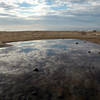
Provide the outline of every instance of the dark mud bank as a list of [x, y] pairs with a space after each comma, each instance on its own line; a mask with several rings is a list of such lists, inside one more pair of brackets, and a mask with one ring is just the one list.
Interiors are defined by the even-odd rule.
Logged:
[[1, 42], [0, 43], [0, 48], [5, 47], [11, 46], [11, 45]]

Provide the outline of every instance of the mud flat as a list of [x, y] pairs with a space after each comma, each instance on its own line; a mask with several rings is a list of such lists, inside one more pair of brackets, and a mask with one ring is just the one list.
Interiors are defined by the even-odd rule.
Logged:
[[85, 41], [74, 39], [55, 39], [51, 40], [36, 40], [32, 41], [16, 42], [8, 43], [13, 46], [0, 49], [0, 99], [3, 100], [99, 100], [100, 98], [100, 53], [99, 55], [100, 45], [98, 44], [97, 44]]

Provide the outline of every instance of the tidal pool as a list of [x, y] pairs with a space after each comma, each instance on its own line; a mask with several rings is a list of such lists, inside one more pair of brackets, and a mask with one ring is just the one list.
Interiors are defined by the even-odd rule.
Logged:
[[7, 43], [13, 46], [8, 47], [0, 48], [0, 99], [3, 100], [21, 100], [19, 99], [26, 100], [99, 100], [100, 98], [100, 53], [99, 55], [100, 49], [100, 45], [93, 43], [88, 42], [75, 39], [56, 39], [52, 40], [37, 40], [33, 41], [17, 42]]

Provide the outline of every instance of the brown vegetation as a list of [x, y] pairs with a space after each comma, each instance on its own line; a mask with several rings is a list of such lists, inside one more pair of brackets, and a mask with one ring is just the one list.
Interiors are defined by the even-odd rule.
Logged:
[[77, 39], [86, 40], [97, 43], [100, 43], [100, 32], [95, 32], [91, 31], [87, 32], [81, 31], [16, 31], [12, 32], [0, 32], [0, 41], [4, 43], [11, 42], [22, 41], [33, 40], [48, 39], [60, 39], [58, 38], [63, 39]]

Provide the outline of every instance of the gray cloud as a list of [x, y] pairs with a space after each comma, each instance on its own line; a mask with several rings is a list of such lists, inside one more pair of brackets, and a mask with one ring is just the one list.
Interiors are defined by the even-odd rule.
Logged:
[[16, 7], [15, 6], [8, 4], [4, 2], [0, 2], [0, 8], [4, 8], [6, 10], [12, 10]]
[[86, 27], [84, 26], [91, 27], [97, 27], [99, 30], [98, 25], [100, 25], [99, 16], [100, 18], [100, 9], [99, 11], [100, 5], [100, 1], [98, 0], [63, 0], [50, 0], [52, 1], [46, 0], [42, 0], [28, 1], [26, 0], [22, 3], [14, 2], [10, 3], [4, 2], [0, 2], [0, 25], [35, 25], [36, 23], [45, 26], [47, 29], [46, 25], [47, 26], [51, 27], [50, 29], [52, 29], [52, 27], [60, 26], [60, 24], [62, 28], [66, 26], [66, 27], [70, 26], [77, 27]]

